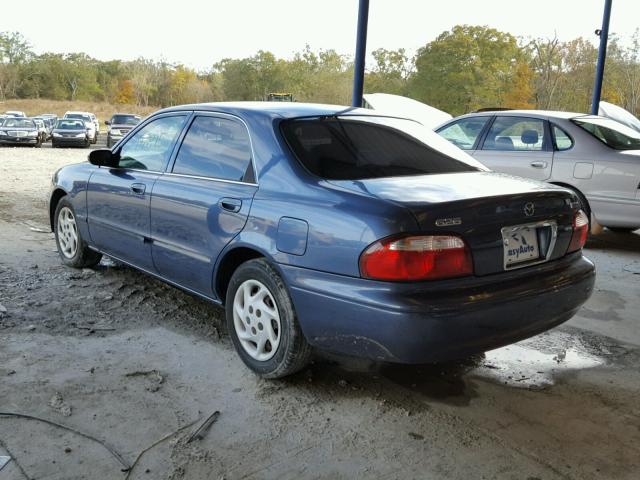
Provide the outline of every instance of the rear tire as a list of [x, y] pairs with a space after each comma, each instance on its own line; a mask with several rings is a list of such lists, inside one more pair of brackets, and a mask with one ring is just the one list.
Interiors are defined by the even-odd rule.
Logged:
[[310, 360], [312, 351], [302, 332], [290, 297], [283, 280], [274, 268], [264, 259], [254, 259], [241, 264], [234, 273], [227, 288], [226, 305], [226, 320], [230, 337], [242, 361], [254, 372], [264, 378], [281, 378], [292, 374], [304, 368]]
[[102, 254], [89, 248], [87, 244], [82, 238], [77, 224], [75, 212], [71, 203], [66, 197], [62, 197], [57, 204], [54, 216], [54, 230], [57, 249], [62, 260], [65, 265], [76, 268], [84, 268], [94, 266], [100, 262]]

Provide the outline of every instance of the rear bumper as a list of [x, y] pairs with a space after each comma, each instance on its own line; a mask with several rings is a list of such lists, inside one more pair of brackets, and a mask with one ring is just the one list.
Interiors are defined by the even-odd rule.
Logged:
[[570, 319], [591, 295], [595, 279], [595, 266], [580, 254], [574, 254], [559, 260], [498, 275], [433, 282], [407, 284], [380, 282], [331, 274], [284, 265], [280, 266], [289, 288], [303, 332], [313, 346], [345, 354], [400, 363], [423, 363], [449, 360], [496, 348], [536, 335]]

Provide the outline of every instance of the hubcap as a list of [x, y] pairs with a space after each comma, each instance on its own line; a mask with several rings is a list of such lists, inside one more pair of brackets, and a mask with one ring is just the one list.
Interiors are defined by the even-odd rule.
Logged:
[[76, 222], [73, 212], [67, 207], [63, 207], [59, 213], [57, 226], [58, 242], [60, 250], [65, 257], [70, 259], [74, 257], [77, 251], [78, 245], [78, 235]]
[[271, 293], [263, 283], [252, 279], [242, 283], [236, 292], [233, 304], [233, 315], [235, 331], [244, 350], [254, 359], [260, 361], [266, 361], [272, 358], [277, 350], [281, 337], [281, 327], [280, 318], [277, 306]]

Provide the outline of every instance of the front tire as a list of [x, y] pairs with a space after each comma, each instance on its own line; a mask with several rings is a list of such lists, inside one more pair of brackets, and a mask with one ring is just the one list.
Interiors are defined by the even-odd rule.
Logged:
[[303, 334], [287, 289], [282, 279], [275, 269], [264, 259], [254, 259], [244, 263], [235, 271], [229, 283], [226, 299], [226, 319], [228, 330], [235, 348], [244, 363], [252, 370], [263, 378], [281, 378], [292, 374], [304, 368], [310, 360], [312, 351]]
[[100, 262], [102, 254], [90, 249], [86, 243], [82, 238], [77, 224], [75, 212], [71, 203], [66, 197], [62, 197], [56, 207], [54, 219], [54, 231], [58, 252], [64, 264], [76, 268], [84, 268], [94, 266]]

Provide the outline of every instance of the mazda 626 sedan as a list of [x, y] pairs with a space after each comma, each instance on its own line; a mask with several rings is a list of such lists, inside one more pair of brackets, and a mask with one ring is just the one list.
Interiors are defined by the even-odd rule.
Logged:
[[55, 174], [50, 202], [51, 223], [63, 263], [73, 267], [90, 267], [107, 255], [226, 308], [228, 332], [245, 365], [264, 377], [282, 377], [303, 368], [315, 348], [391, 362], [422, 363], [452, 359], [492, 349], [539, 333], [570, 319], [591, 294], [595, 277], [593, 264], [581, 254], [589, 222], [575, 194], [565, 188], [492, 172], [432, 131], [411, 120], [381, 116], [373, 111], [334, 106], [281, 103], [231, 103], [182, 106], [161, 110], [139, 124], [110, 150], [94, 150], [86, 163], [64, 167]]

